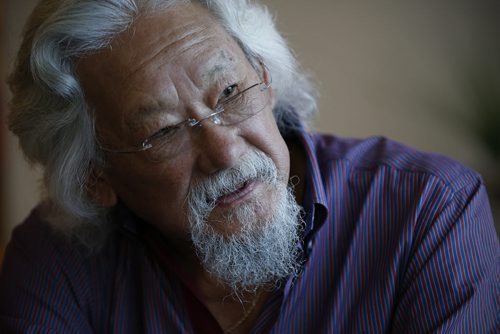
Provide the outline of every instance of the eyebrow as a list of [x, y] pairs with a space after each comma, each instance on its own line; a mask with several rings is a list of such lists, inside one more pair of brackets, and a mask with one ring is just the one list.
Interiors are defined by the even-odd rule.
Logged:
[[233, 56], [222, 49], [219, 53], [217, 58], [215, 59], [213, 67], [206, 73], [203, 74], [202, 77], [204, 79], [208, 78], [210, 82], [214, 81], [218, 74], [222, 72], [226, 72], [235, 68], [236, 66], [236, 62]]
[[168, 104], [161, 100], [159, 100], [152, 103], [143, 105], [138, 108], [130, 117], [130, 118], [126, 120], [127, 127], [132, 130], [139, 130], [141, 127], [145, 119], [149, 119], [154, 116], [163, 114], [167, 110], [172, 110], [176, 107], [172, 104]]

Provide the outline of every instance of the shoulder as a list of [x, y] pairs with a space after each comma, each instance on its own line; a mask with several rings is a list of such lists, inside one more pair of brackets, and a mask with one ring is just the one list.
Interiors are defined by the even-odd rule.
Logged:
[[320, 186], [328, 201], [327, 206], [334, 206], [338, 208], [335, 212], [337, 219], [344, 220], [354, 216], [365, 220], [372, 220], [376, 218], [375, 211], [380, 213], [379, 218], [386, 222], [392, 221], [400, 227], [402, 221], [406, 221], [408, 227], [419, 228], [425, 232], [433, 222], [442, 222], [447, 229], [454, 227], [453, 222], [460, 220], [489, 222], [493, 220], [483, 179], [479, 173], [446, 156], [421, 151], [383, 137], [375, 137], [364, 139], [346, 139], [328, 135], [313, 134], [306, 138], [306, 149], [311, 160], [316, 162], [316, 168], [314, 182]]
[[17, 260], [22, 260], [34, 265], [48, 269], [55, 266], [61, 266], [63, 262], [70, 261], [74, 265], [84, 261], [85, 257], [85, 252], [71, 243], [67, 238], [53, 229], [50, 225], [42, 216], [40, 207], [36, 207], [25, 220], [25, 221], [15, 228], [12, 235], [6, 251], [6, 261], [11, 261], [12, 256]]
[[0, 328], [15, 331], [41, 330], [45, 328], [52, 328], [58, 332], [68, 332], [78, 329], [87, 328], [89, 320], [83, 315], [96, 313], [90, 308], [98, 293], [106, 293], [103, 288], [108, 285], [106, 277], [112, 277], [108, 274], [113, 270], [113, 262], [108, 250], [94, 254], [88, 252], [62, 235], [58, 233], [41, 217], [40, 208], [36, 208], [31, 213], [29, 217], [13, 231], [11, 239], [6, 249], [4, 261], [0, 273]]
[[347, 139], [330, 135], [312, 134], [310, 138], [314, 148], [314, 154], [318, 160], [319, 168], [325, 168], [334, 164], [342, 164], [351, 172], [368, 174], [383, 173], [405, 175], [407, 180], [432, 180], [447, 188], [452, 192], [456, 192], [471, 186], [478, 187], [483, 184], [483, 179], [479, 173], [448, 157], [439, 154], [424, 152], [383, 137], [373, 137], [365, 139]]
[[52, 285], [57, 292], [57, 287], [67, 286], [78, 287], [75, 292], [80, 293], [88, 284], [88, 277], [86, 277], [84, 268], [88, 259], [88, 255], [81, 251], [64, 237], [53, 230], [50, 226], [40, 215], [40, 208], [35, 208], [24, 222], [15, 228], [5, 253], [5, 257], [0, 277], [1, 286], [0, 293], [9, 295], [13, 291], [20, 290], [33, 292], [45, 290]]
[[[46, 218], [41, 205], [35, 208], [25, 220], [13, 230], [12, 235], [5, 252], [4, 264], [0, 273], [0, 280], [10, 275], [17, 276], [27, 276], [32, 275], [39, 277], [41, 272], [48, 276], [52, 276], [52, 280], [56, 279], [63, 279], [68, 283], [80, 287], [76, 290], [81, 292], [91, 281], [88, 276], [96, 274], [103, 275], [112, 272], [120, 256], [121, 248], [127, 248], [122, 244], [126, 244], [128, 240], [114, 230], [109, 230], [109, 236], [101, 248], [90, 249], [71, 236], [60, 231], [53, 227]], [[36, 286], [37, 282], [32, 282]]]

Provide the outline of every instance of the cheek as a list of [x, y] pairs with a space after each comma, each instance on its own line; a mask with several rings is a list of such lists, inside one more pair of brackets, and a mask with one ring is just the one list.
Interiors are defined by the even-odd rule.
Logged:
[[130, 164], [124, 168], [116, 168], [110, 171], [110, 182], [117, 195], [124, 203], [131, 210], [142, 219], [170, 233], [183, 228], [185, 215], [182, 211], [184, 201], [188, 191], [191, 177], [189, 174], [190, 168], [180, 168], [184, 165], [180, 162], [174, 166], [160, 166], [149, 163], [143, 165], [135, 164]]
[[260, 147], [257, 147], [269, 156], [275, 163], [281, 176], [287, 180], [289, 176], [290, 158], [288, 148], [278, 128], [273, 115], [270, 112], [265, 114], [257, 135], [259, 136], [261, 142]]

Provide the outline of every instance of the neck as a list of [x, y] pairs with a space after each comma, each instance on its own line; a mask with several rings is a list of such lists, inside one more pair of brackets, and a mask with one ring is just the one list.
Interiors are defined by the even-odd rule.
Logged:
[[171, 249], [169, 254], [176, 254], [174, 259], [176, 267], [181, 271], [181, 275], [189, 281], [187, 282], [194, 290], [193, 292], [197, 294], [200, 299], [204, 301], [219, 301], [224, 299], [228, 299], [229, 296], [238, 296], [243, 297], [247, 295], [252, 295], [246, 293], [233, 291], [229, 286], [223, 283], [207, 271], [201, 263], [197, 255], [191, 242], [183, 241], [175, 241], [173, 242], [169, 240], [167, 247]]
[[217, 321], [225, 333], [245, 333], [249, 331], [261, 312], [270, 294], [271, 289], [266, 289], [266, 287], [260, 287], [254, 292], [242, 291], [236, 292], [226, 285], [222, 283], [204, 269], [197, 257], [193, 249], [192, 245], [185, 242], [169, 242], [167, 247], [171, 249], [169, 254], [176, 254], [174, 261], [179, 270], [178, 275], [183, 277], [184, 281]]

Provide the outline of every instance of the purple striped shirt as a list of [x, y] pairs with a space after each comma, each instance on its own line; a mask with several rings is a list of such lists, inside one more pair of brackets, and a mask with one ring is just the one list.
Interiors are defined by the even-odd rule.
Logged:
[[[392, 333], [453, 332], [476, 333], [498, 332], [500, 325], [499, 245], [483, 181], [478, 174], [445, 157], [422, 153], [383, 138], [360, 140], [346, 140], [328, 136], [301, 134], [300, 138], [308, 157], [304, 206], [307, 224], [303, 242], [304, 264], [300, 275], [287, 281], [271, 295], [253, 328], [252, 333], [326, 333], [347, 332]], [[116, 220], [123, 227], [115, 231], [102, 251], [90, 255], [51, 231], [35, 210], [27, 220], [15, 230], [7, 250], [0, 278], [0, 332], [67, 333], [192, 333], [198, 328], [186, 287], [173, 270], [166, 269], [147, 241], [134, 235], [138, 224], [129, 215]]]

